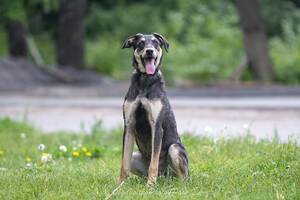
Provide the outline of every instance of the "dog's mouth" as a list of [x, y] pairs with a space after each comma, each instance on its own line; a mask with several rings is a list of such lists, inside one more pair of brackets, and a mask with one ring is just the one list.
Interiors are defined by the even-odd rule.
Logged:
[[142, 58], [142, 61], [145, 68], [147, 74], [149, 75], [153, 75], [155, 73], [156, 69], [155, 62], [156, 62], [156, 58], [154, 57], [144, 57], [146, 58]]

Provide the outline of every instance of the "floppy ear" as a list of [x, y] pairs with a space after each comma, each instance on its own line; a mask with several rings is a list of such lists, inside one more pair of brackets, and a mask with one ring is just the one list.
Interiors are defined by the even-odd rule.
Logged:
[[129, 37], [124, 41], [121, 47], [122, 49], [127, 48], [132, 48], [130, 47], [134, 46], [134, 44], [138, 38], [143, 36], [144, 35], [140, 33], [136, 33], [138, 34]]
[[164, 47], [166, 51], [167, 52], [168, 52], [169, 46], [169, 42], [161, 35], [157, 33], [153, 33], [153, 34], [160, 42]]

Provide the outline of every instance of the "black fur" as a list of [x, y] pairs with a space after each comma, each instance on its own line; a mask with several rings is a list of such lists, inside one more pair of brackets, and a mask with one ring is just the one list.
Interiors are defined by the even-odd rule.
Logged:
[[[180, 139], [177, 132], [177, 127], [173, 111], [170, 104], [166, 94], [165, 85], [163, 77], [161, 73], [157, 72], [152, 76], [147, 75], [143, 73], [138, 72], [133, 74], [131, 80], [131, 84], [127, 93], [124, 100], [132, 101], [139, 97], [145, 97], [150, 100], [156, 99], [160, 99], [162, 101], [163, 107], [161, 112], [157, 120], [156, 128], [158, 129], [162, 128], [162, 132], [158, 132], [155, 134], [162, 134], [158, 138], [162, 137], [162, 143], [160, 157], [160, 165], [167, 166], [166, 162], [167, 160], [168, 150], [171, 144], [179, 144], [183, 151], [179, 153], [182, 153], [185, 159], [184, 161], [187, 166], [188, 164], [188, 159], [184, 147], [181, 143]], [[135, 113], [136, 124], [135, 126], [136, 130], [135, 135], [137, 145], [144, 158], [150, 162], [151, 154], [151, 130], [147, 116], [147, 112], [140, 103]], [[164, 170], [164, 167], [163, 168], [159, 170]]]
[[[162, 74], [159, 69], [161, 62], [156, 67], [155, 73], [150, 75], [140, 71], [135, 56], [133, 56], [133, 67], [136, 69], [131, 78], [131, 83], [128, 91], [125, 97], [125, 102], [133, 102], [137, 99], [145, 98], [149, 101], [156, 100], [160, 100], [162, 104], [162, 108], [155, 123], [154, 149], [154, 153], [159, 151], [159, 145], [161, 141], [159, 168], [160, 174], [162, 174], [168, 164], [169, 156], [169, 147], [173, 144], [177, 144], [180, 166], [177, 171], [188, 172], [188, 159], [186, 151], [178, 135], [176, 122], [173, 111], [169, 102], [165, 88], [165, 83]], [[134, 112], [134, 116], [135, 122], [134, 127], [134, 131], [136, 143], [141, 154], [146, 163], [150, 163], [152, 151], [152, 142], [151, 127], [148, 116], [147, 108], [144, 108], [142, 103], [140, 102]], [[167, 51], [169, 45], [166, 39], [160, 35], [155, 33], [152, 35], [146, 35], [142, 37], [141, 34], [129, 37], [123, 44], [122, 48], [128, 48], [133, 47], [134, 49], [139, 48], [139, 42], [143, 39], [146, 47], [152, 46], [159, 50], [159, 48], [164, 47]], [[157, 47], [158, 41], [160, 46], [160, 47]], [[154, 44], [156, 41], [156, 47]], [[122, 116], [125, 116], [124, 112]], [[126, 128], [126, 122], [125, 124], [125, 130]], [[125, 137], [126, 132], [124, 132]]]

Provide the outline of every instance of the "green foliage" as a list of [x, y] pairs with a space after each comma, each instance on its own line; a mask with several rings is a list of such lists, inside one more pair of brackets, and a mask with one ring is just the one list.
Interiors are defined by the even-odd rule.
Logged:
[[6, 34], [4, 28], [4, 26], [0, 26], [0, 55], [6, 55], [8, 51], [8, 47], [6, 46], [8, 46], [6, 38]]
[[[103, 199], [110, 194], [117, 187], [116, 182], [120, 170], [122, 138], [121, 130], [108, 131], [103, 129], [100, 124], [94, 127], [91, 134], [54, 133], [46, 134], [31, 127], [26, 123], [17, 122], [7, 119], [0, 119], [0, 199], [53, 199]], [[131, 176], [115, 194], [113, 199], [255, 199], [295, 199], [299, 198], [300, 176], [300, 148], [293, 140], [286, 143], [280, 143], [275, 139], [271, 141], [257, 141], [249, 135], [239, 138], [213, 140], [208, 138], [184, 134], [181, 138], [189, 153], [190, 177], [183, 181], [173, 177], [159, 177], [156, 186], [152, 188], [146, 187], [146, 178]], [[78, 157], [70, 157], [70, 152], [74, 151], [71, 147], [78, 147], [78, 143], [90, 150], [97, 149], [100, 155], [94, 158]], [[44, 152], [50, 153], [54, 156], [51, 161], [43, 163], [40, 161], [42, 152], [37, 147], [40, 143], [45, 144]], [[63, 144], [68, 147], [65, 157], [60, 155], [58, 147]], [[22, 132], [27, 134], [26, 138], [19, 137]], [[82, 152], [83, 148], [75, 150]], [[32, 158], [29, 162], [28, 157]]]
[[153, 32], [153, 30], [160, 31], [160, 26], [162, 26], [162, 21], [160, 18], [159, 11], [150, 9], [150, 7], [146, 5], [142, 4], [136, 4], [128, 6], [116, 6], [111, 10], [107, 10], [96, 5], [94, 6], [90, 6], [90, 15], [87, 16], [87, 31], [88, 35], [93, 36], [101, 35], [99, 36], [103, 37], [108, 35], [113, 36], [117, 39], [122, 39], [130, 35], [140, 32]]
[[87, 43], [87, 50], [88, 54], [86, 56], [88, 66], [93, 69], [101, 73], [108, 74], [115, 78], [120, 79], [125, 79], [131, 72], [131, 55], [129, 51], [121, 51], [121, 42], [112, 37], [108, 36], [104, 38], [106, 39], [101, 39], [97, 40], [95, 39]]
[[177, 5], [184, 10], [171, 10], [168, 12], [161, 12], [161, 9], [151, 9], [145, 4], [135, 4], [124, 7], [117, 7], [106, 10], [96, 6], [91, 8], [91, 13], [87, 20], [88, 33], [92, 37], [96, 37], [94, 33], [99, 33], [99, 39], [94, 39], [88, 42], [87, 48], [88, 50], [87, 61], [89, 66], [100, 72], [111, 75], [116, 78], [127, 79], [132, 53], [130, 50], [122, 51], [119, 48], [122, 41], [128, 36], [140, 32], [146, 33], [155, 32], [160, 32], [164, 34], [171, 43], [170, 53], [164, 55], [165, 60], [162, 67], [168, 81], [173, 83], [177, 83], [187, 79], [191, 79], [195, 81], [207, 81], [219, 79], [226, 79], [234, 68], [241, 60], [232, 58], [243, 55], [241, 36], [238, 26], [235, 26], [238, 20], [236, 14], [229, 14], [234, 12], [234, 7], [229, 4], [224, 4], [220, 13], [212, 12], [211, 8], [216, 9], [214, 3], [209, 3], [203, 5], [196, 3], [187, 3], [183, 1], [179, 1]]
[[284, 24], [286, 20], [289, 20], [291, 24], [290, 25], [294, 28], [300, 25], [300, 13], [299, 8], [297, 8], [295, 4], [290, 0], [262, 0], [260, 1], [261, 5], [261, 10], [266, 29], [267, 32], [270, 37], [276, 36], [280, 36], [284, 33], [284, 28], [283, 24]]
[[24, 4], [25, 3], [21, 0], [13, 1], [7, 0], [3, 0], [1, 1], [0, 12], [0, 23], [6, 23], [7, 20], [18, 20], [24, 23], [26, 23], [26, 14], [23, 6]]
[[[52, 65], [54, 64], [56, 60], [55, 42], [53, 38], [51, 38], [47, 32], [46, 32], [38, 34], [34, 38], [34, 40], [36, 44], [45, 63], [45, 64]], [[52, 67], [54, 66], [50, 66]]]
[[295, 31], [293, 25], [290, 21], [285, 21], [283, 24], [283, 37], [276, 37], [271, 40], [271, 44], [272, 56], [276, 71], [278, 80], [283, 83], [292, 84], [300, 84], [300, 44], [299, 38], [300, 30], [300, 24]]
[[[127, 79], [131, 71], [131, 53], [129, 49], [123, 51], [119, 48], [123, 40], [130, 35], [140, 32], [145, 33], [158, 32], [164, 35], [171, 43], [170, 53], [165, 54], [162, 69], [168, 83], [179, 84], [187, 80], [195, 82], [207, 82], [228, 79], [232, 71], [238, 66], [245, 55], [238, 17], [234, 4], [232, 0], [217, 1], [205, 0], [146, 0], [142, 1], [132, 0], [89, 0], [86, 16], [86, 62], [89, 68], [111, 76], [117, 79]], [[270, 48], [279, 83], [296, 84], [300, 83], [299, 72], [299, 65], [300, 61], [299, 54], [300, 49], [297, 37], [299, 38], [300, 17], [299, 0], [261, 0], [261, 9], [265, 25], [270, 41]], [[1, 22], [10, 19], [22, 20], [33, 35], [41, 53], [47, 64], [55, 64], [55, 33], [59, 0], [17, 0], [13, 1], [1, 0], [0, 17]], [[7, 55], [7, 46], [3, 26], [0, 26], [0, 55]], [[246, 71], [244, 78], [251, 81], [252, 77], [250, 73]]]

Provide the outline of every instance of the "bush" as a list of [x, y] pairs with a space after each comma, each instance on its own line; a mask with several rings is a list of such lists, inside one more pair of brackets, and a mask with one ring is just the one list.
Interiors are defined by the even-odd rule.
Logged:
[[[164, 20], [157, 18], [160, 16], [155, 10], [150, 12], [149, 8], [144, 5], [135, 4], [122, 9], [116, 7], [114, 11], [107, 11], [101, 10], [90, 15], [88, 19], [88, 24], [96, 25], [102, 33], [100, 39], [94, 39], [88, 42], [87, 49], [87, 62], [91, 68], [96, 69], [97, 71], [111, 75], [115, 78], [122, 79], [126, 79], [129, 74], [128, 66], [131, 66], [131, 59], [132, 51], [121, 51], [119, 47], [124, 39], [129, 35], [139, 32], [162, 32], [170, 42], [171, 45], [169, 54], [165, 54], [162, 70], [167, 72], [165, 74], [168, 82], [177, 83], [187, 79], [203, 82], [218, 79], [224, 79], [228, 78], [233, 69], [238, 65], [243, 54], [241, 35], [237, 22], [237, 15], [228, 13], [234, 13], [234, 7], [227, 3], [226, 10], [228, 14], [221, 14], [217, 12], [211, 12], [209, 6], [201, 5], [187, 4], [188, 8], [193, 14], [176, 11], [166, 12]], [[131, 31], [131, 33], [127, 33], [123, 30]], [[92, 29], [89, 34], [93, 34]], [[135, 16], [139, 16], [137, 20]]]
[[292, 84], [300, 84], [300, 43], [299, 39], [300, 27], [299, 25], [296, 30], [294, 30], [290, 21], [285, 21], [283, 24], [283, 34], [282, 38], [276, 37], [271, 40], [272, 60], [273, 58], [274, 65], [278, 80], [283, 83]]

